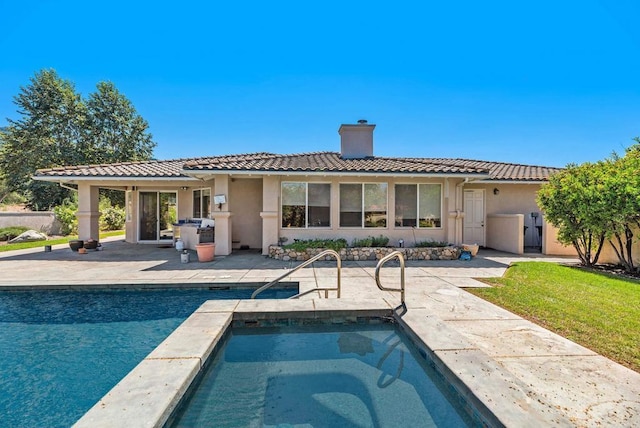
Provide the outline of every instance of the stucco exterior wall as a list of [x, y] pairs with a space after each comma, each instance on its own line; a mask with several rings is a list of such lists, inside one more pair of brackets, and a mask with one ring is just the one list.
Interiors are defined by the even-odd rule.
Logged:
[[553, 226], [545, 221], [543, 225], [543, 253], [548, 255], [565, 256], [578, 256], [573, 246], [566, 246], [559, 242], [557, 238], [558, 229]]
[[[212, 216], [216, 221], [216, 255], [229, 254], [233, 248], [247, 245], [252, 248], [262, 248], [264, 254], [268, 254], [268, 246], [278, 244], [278, 237], [286, 237], [290, 243], [295, 239], [325, 239], [344, 238], [350, 243], [355, 239], [382, 235], [390, 238], [389, 245], [395, 246], [403, 239], [405, 247], [412, 247], [417, 242], [429, 240], [444, 241], [454, 244], [463, 244], [462, 220], [464, 216], [463, 193], [465, 189], [485, 189], [485, 216], [493, 219], [497, 215], [520, 214], [530, 240], [535, 230], [530, 212], [541, 213], [536, 224], [543, 225], [543, 252], [550, 254], [572, 254], [573, 249], [556, 244], [554, 229], [547, 229], [543, 221], [541, 211], [534, 200], [540, 184], [483, 183], [463, 183], [460, 177], [439, 178], [348, 176], [336, 177], [315, 175], [305, 176], [270, 176], [236, 177], [225, 174], [209, 180], [184, 179], [178, 180], [144, 180], [126, 183], [115, 181], [91, 182], [94, 187], [120, 188], [127, 191], [127, 206], [126, 241], [138, 243], [138, 215], [139, 195], [141, 191], [176, 191], [178, 219], [192, 218], [193, 209], [193, 189], [210, 187], [213, 195], [220, 193], [226, 194], [228, 202], [220, 209], [213, 203]], [[320, 228], [283, 228], [281, 214], [281, 183], [285, 181], [327, 183], [331, 184], [331, 226]], [[387, 226], [378, 228], [340, 228], [340, 183], [388, 183], [387, 210]], [[442, 185], [441, 228], [395, 227], [395, 184], [433, 183]], [[496, 246], [507, 251], [520, 252], [520, 237], [510, 229], [509, 236], [496, 237], [490, 229], [487, 236], [488, 246]], [[526, 245], [528, 236], [523, 236]]]
[[0, 212], [0, 228], [19, 226], [23, 226], [35, 230], [44, 232], [50, 235], [60, 234], [61, 226], [55, 217], [53, 212], [49, 211], [41, 211], [39, 212]]
[[[400, 239], [404, 240], [404, 245], [408, 247], [425, 240], [448, 241], [447, 231], [449, 226], [447, 207], [450, 199], [454, 199], [448, 194], [443, 194], [441, 220], [442, 228], [425, 228], [395, 227], [394, 223], [395, 215], [395, 184], [416, 184], [420, 183], [441, 184], [444, 193], [452, 190], [456, 186], [446, 185], [444, 179], [427, 178], [423, 179], [382, 177], [378, 178], [366, 177], [311, 177], [280, 177], [280, 183], [288, 181], [293, 182], [308, 182], [331, 183], [331, 226], [324, 228], [283, 228], [281, 219], [280, 194], [280, 185], [274, 186], [273, 190], [277, 190], [277, 194], [264, 195], [273, 201], [278, 201], [278, 237], [287, 237], [287, 243], [293, 242], [294, 239], [328, 239], [345, 238], [349, 244], [355, 239], [361, 239], [371, 236], [377, 236], [382, 235], [390, 238], [389, 245], [397, 246]], [[340, 227], [340, 196], [339, 189], [340, 183], [387, 183], [387, 226], [378, 228], [356, 228]]]
[[[619, 264], [619, 260], [612, 246], [606, 240], [604, 245], [598, 263]], [[634, 261], [635, 266], [640, 266], [640, 230], [634, 230], [634, 243], [632, 247], [632, 253]]]
[[[536, 202], [537, 192], [540, 188], [540, 183], [525, 184], [505, 183], [470, 183], [465, 185], [464, 189], [485, 189], [485, 212], [486, 216], [498, 214], [523, 214], [522, 230], [525, 247], [542, 247], [543, 254], [561, 254], [545, 252], [550, 250], [559, 251], [564, 250], [555, 244], [556, 231], [550, 228], [545, 235], [544, 214]], [[541, 227], [543, 236], [539, 237], [538, 227]], [[539, 213], [537, 218], [532, 217], [530, 213]], [[488, 242], [487, 246], [491, 247]]]
[[487, 247], [502, 251], [518, 254], [524, 254], [524, 237], [523, 232], [524, 218], [524, 214], [491, 214], [487, 216], [487, 229], [486, 233], [487, 239]]

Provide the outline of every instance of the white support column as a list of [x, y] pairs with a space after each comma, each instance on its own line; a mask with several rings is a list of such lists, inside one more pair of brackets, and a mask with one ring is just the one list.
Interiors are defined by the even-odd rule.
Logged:
[[97, 240], [99, 239], [99, 219], [100, 215], [99, 208], [99, 187], [81, 183], [78, 187], [78, 210], [76, 214], [78, 221], [78, 235], [79, 239], [86, 240], [90, 238]]
[[278, 243], [278, 236], [279, 228], [278, 221], [280, 186], [280, 177], [266, 176], [263, 179], [263, 210], [260, 214], [262, 221], [262, 255], [268, 255], [268, 251], [269, 245], [274, 245]]
[[215, 177], [214, 186], [214, 195], [225, 195], [227, 203], [218, 208], [218, 205], [212, 204], [212, 217], [215, 221], [215, 236], [214, 240], [216, 245], [215, 254], [222, 256], [231, 254], [232, 250], [232, 212], [228, 209], [232, 205], [231, 196], [229, 193], [229, 175], [221, 175]]

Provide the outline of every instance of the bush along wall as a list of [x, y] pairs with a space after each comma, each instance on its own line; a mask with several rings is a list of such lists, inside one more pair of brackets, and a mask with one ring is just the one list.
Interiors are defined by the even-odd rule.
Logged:
[[[337, 250], [340, 256], [341, 260], [357, 261], [372, 260], [379, 260], [394, 251], [397, 250], [403, 253], [405, 260], [455, 260], [459, 258], [461, 253], [461, 248], [456, 246], [448, 246], [444, 247], [402, 248], [376, 247], [354, 247], [344, 248]], [[269, 247], [269, 257], [279, 260], [288, 261], [305, 261], [325, 250], [325, 248], [312, 248], [300, 249], [288, 248], [273, 245]], [[327, 260], [333, 260], [332, 256], [324, 258]]]

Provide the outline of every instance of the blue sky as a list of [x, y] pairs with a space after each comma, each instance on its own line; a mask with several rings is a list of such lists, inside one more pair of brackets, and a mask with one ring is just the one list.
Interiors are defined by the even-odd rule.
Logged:
[[339, 150], [338, 126], [364, 118], [377, 125], [374, 137], [375, 156], [457, 157], [555, 166], [599, 160], [632, 144], [632, 138], [640, 135], [640, 2], [629, 0], [596, 1], [394, 1], [251, 2], [73, 1], [0, 1], [0, 127], [19, 117], [12, 99], [38, 70], [52, 67], [86, 97], [100, 80], [110, 80], [129, 98], [148, 123], [157, 145], [154, 157], [162, 159], [263, 151], [290, 153]]

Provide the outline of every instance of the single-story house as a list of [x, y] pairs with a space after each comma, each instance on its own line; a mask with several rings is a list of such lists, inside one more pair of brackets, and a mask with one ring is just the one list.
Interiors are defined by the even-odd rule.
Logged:
[[172, 243], [179, 229], [193, 220], [213, 219], [217, 255], [228, 255], [235, 249], [248, 248], [260, 249], [267, 255], [269, 246], [287, 239], [344, 238], [348, 241], [382, 235], [390, 239], [389, 244], [410, 247], [421, 241], [445, 241], [455, 244], [475, 244], [514, 253], [532, 249], [548, 254], [574, 254], [573, 249], [564, 247], [556, 241], [556, 231], [546, 223], [536, 200], [536, 191], [558, 168], [462, 159], [391, 157], [374, 157], [373, 135], [375, 126], [362, 120], [355, 124], [344, 124], [339, 127], [341, 151], [292, 154], [257, 153], [170, 160], [157, 160], [82, 166], [69, 166], [38, 170], [33, 178], [77, 188], [79, 201], [78, 220], [80, 240], [98, 236], [98, 189], [103, 188], [123, 190], [126, 194], [126, 242], [139, 243]]

